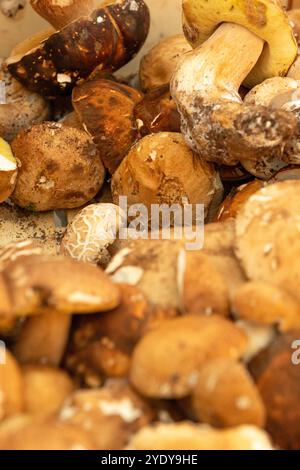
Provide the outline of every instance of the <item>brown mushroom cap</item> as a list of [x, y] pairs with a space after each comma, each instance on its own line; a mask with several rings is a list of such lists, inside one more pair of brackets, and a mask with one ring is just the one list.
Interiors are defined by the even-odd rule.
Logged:
[[231, 427], [246, 424], [251, 424], [263, 428], [265, 424], [265, 412], [263, 403], [261, 398], [250, 375], [244, 366], [234, 361], [226, 359], [216, 359], [205, 364], [199, 371], [198, 382], [192, 394], [191, 398], [192, 410], [195, 417], [199, 422], [204, 422], [216, 427]]
[[114, 202], [118, 204], [119, 196], [127, 196], [129, 205], [143, 203], [150, 212], [152, 204], [182, 204], [186, 201], [191, 204], [204, 204], [206, 217], [215, 210], [222, 197], [223, 189], [221, 181], [218, 174], [212, 165], [200, 160], [187, 146], [182, 135], [177, 133], [160, 132], [143, 138], [132, 148], [112, 178], [112, 193]]
[[135, 348], [131, 364], [130, 377], [131, 382], [134, 386], [143, 396], [155, 398], [181, 398], [189, 395], [197, 383], [199, 370], [208, 359], [227, 358], [236, 359], [241, 356], [246, 345], [245, 335], [231, 322], [216, 315], [211, 317], [188, 315], [183, 317], [168, 320], [158, 325], [155, 329], [144, 336]]
[[21, 163], [16, 185], [12, 199], [18, 206], [35, 211], [44, 211], [54, 209], [65, 209], [79, 207], [92, 199], [98, 192], [102, 186], [104, 179], [104, 169], [96, 147], [87, 134], [83, 131], [56, 123], [47, 122], [42, 124], [36, 125], [26, 131], [21, 132], [12, 144], [13, 151], [16, 157]]
[[23, 391], [24, 387], [21, 370], [17, 362], [11, 353], [5, 349], [4, 354], [5, 361], [0, 363], [0, 393], [1, 397], [0, 406], [0, 422], [10, 416], [20, 413], [24, 410], [24, 395]]
[[46, 101], [39, 95], [26, 90], [19, 82], [12, 77], [3, 66], [0, 70], [0, 82], [2, 81], [5, 87], [4, 92], [5, 102], [0, 102], [0, 136], [9, 142], [11, 142], [17, 135], [21, 131], [34, 124], [36, 124], [46, 120], [50, 117], [50, 108]]
[[236, 219], [236, 255], [241, 261], [247, 277], [251, 280], [268, 282], [282, 288], [299, 300], [299, 265], [294, 261], [298, 258], [300, 249], [299, 242], [300, 183], [296, 180], [289, 180], [266, 186], [252, 196], [240, 211]]
[[152, 48], [141, 60], [139, 75], [141, 88], [145, 92], [155, 88], [169, 83], [174, 72], [183, 54], [187, 52], [191, 51], [191, 47], [186, 39], [183, 35], [177, 35], [175, 36], [169, 37], [163, 40]]
[[12, 301], [13, 315], [20, 316], [32, 315], [56, 311], [63, 313], [90, 313], [114, 309], [119, 303], [119, 289], [113, 284], [105, 273], [99, 268], [64, 257], [53, 257], [45, 255], [32, 255], [19, 258], [9, 264], [3, 273]]
[[93, 138], [105, 167], [106, 167], [112, 175], [116, 170], [131, 147], [138, 137], [138, 130], [135, 125], [133, 113], [134, 106], [142, 99], [141, 93], [137, 90], [128, 86], [111, 81], [96, 77], [76, 86], [73, 91], [72, 99], [73, 105], [83, 126]]
[[143, 0], [121, 0], [121, 1], [94, 11], [88, 16], [80, 18], [69, 24], [59, 31], [51, 35], [33, 49], [25, 51], [21, 54], [10, 57], [7, 61], [8, 68], [11, 74], [30, 90], [40, 93], [45, 97], [53, 98], [57, 95], [69, 94], [75, 84], [82, 78], [86, 78], [97, 66], [101, 66], [102, 70], [116, 70], [133, 58], [145, 41], [149, 30], [149, 10]]
[[88, 432], [95, 442], [97, 449], [118, 450], [124, 447], [127, 443], [131, 435], [147, 424], [152, 420], [154, 414], [147, 402], [137, 395], [132, 388], [125, 383], [116, 381], [109, 383], [105, 386], [99, 389], [91, 390], [78, 390], [71, 396], [59, 413], [59, 421], [66, 424], [72, 424]]
[[145, 427], [132, 437], [127, 447], [130, 450], [142, 450], [146, 449], [153, 450], [248, 450], [271, 450], [272, 446], [269, 437], [265, 432], [254, 426], [243, 426], [222, 430], [217, 430], [206, 425], [197, 424], [189, 422], [183, 422], [172, 424], [158, 424], [154, 426]]

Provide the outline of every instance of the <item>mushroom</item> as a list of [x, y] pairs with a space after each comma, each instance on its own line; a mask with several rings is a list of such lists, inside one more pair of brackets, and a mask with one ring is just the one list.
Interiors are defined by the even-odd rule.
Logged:
[[61, 247], [61, 253], [74, 259], [94, 264], [104, 265], [108, 264], [110, 257], [108, 247], [116, 240], [120, 228], [125, 226], [125, 214], [119, 206], [103, 203], [101, 204], [91, 204], [79, 212], [74, 218], [67, 228], [66, 232], [62, 240]]
[[105, 4], [113, 3], [113, 0], [109, 2], [102, 0], [76, 0], [68, 1], [46, 0], [30, 0], [30, 4], [35, 11], [52, 25], [57, 30], [62, 28], [68, 24], [81, 17], [89, 16], [90, 13]]
[[39, 95], [26, 90], [19, 82], [12, 77], [3, 66], [0, 70], [0, 86], [3, 85], [3, 93], [2, 100], [0, 96], [0, 136], [9, 142], [13, 140], [21, 130], [25, 129], [34, 124], [36, 124], [46, 120], [50, 117], [50, 109], [48, 103]]
[[236, 220], [236, 234], [235, 249], [236, 255], [241, 262], [246, 275], [249, 280], [254, 281], [270, 283], [287, 292], [299, 302], [300, 298], [298, 286], [299, 278], [299, 265], [295, 261], [299, 254], [299, 213], [300, 183], [296, 180], [288, 180], [266, 186], [250, 197], [238, 214]]
[[136, 121], [136, 126], [142, 136], [158, 132], [180, 132], [180, 117], [175, 103], [170, 94], [170, 89], [169, 84], [150, 90], [139, 103], [135, 105], [134, 114]]
[[50, 99], [54, 98], [58, 95], [67, 95], [80, 79], [88, 77], [98, 65], [103, 71], [107, 70], [112, 71], [116, 70], [133, 58], [143, 44], [147, 36], [149, 28], [149, 11], [143, 0], [123, 0], [93, 11], [89, 16], [80, 18], [69, 24], [59, 31], [52, 34], [41, 42], [35, 40], [25, 46], [16, 54], [11, 56], [6, 62], [10, 73], [16, 78], [27, 88], [32, 91], [37, 92]]
[[61, 313], [53, 312], [26, 318], [20, 332], [13, 345], [13, 352], [20, 364], [27, 364], [46, 365], [56, 367], [60, 365], [65, 352], [68, 340], [72, 317], [67, 315], [61, 315]]
[[246, 343], [246, 339], [243, 333], [231, 322], [217, 315], [211, 317], [188, 315], [164, 321], [142, 338], [134, 350], [130, 371], [130, 380], [134, 387], [145, 397], [169, 399], [182, 398], [190, 395], [198, 381], [198, 375], [202, 366], [210, 360], [219, 358], [238, 359], [243, 353]]
[[57, 412], [63, 405], [68, 396], [73, 392], [74, 385], [72, 380], [65, 371], [53, 367], [38, 365], [28, 365], [22, 367], [22, 371], [24, 387], [24, 399], [26, 412], [32, 414], [51, 414]]
[[206, 425], [189, 422], [180, 422], [182, 423], [162, 424], [158, 424], [146, 427], [141, 430], [132, 437], [127, 447], [128, 450], [142, 450], [146, 449], [151, 450], [212, 450], [272, 450], [272, 446], [270, 438], [267, 433], [254, 426], [241, 426], [222, 430], [218, 430]]
[[53, 122], [48, 122], [36, 125], [20, 133], [12, 143], [12, 147], [15, 158], [21, 162], [15, 188], [11, 197], [12, 201], [20, 207], [33, 211], [43, 211], [61, 209], [69, 209], [79, 207], [92, 200], [101, 188], [104, 180], [104, 168], [97, 149], [90, 138], [84, 131]]
[[[262, 106], [252, 106], [243, 103], [237, 91], [243, 81], [252, 86], [269, 77], [286, 74], [297, 54], [297, 47], [289, 21], [279, 4], [270, 0], [262, 0], [260, 10], [251, 2], [246, 5], [236, 0], [225, 1], [183, 0], [185, 35], [195, 48], [193, 52], [187, 54], [178, 67], [171, 82], [171, 93], [177, 104], [182, 120], [182, 131], [189, 145], [200, 154], [201, 158], [221, 164], [234, 165], [243, 160], [258, 160], [265, 157], [271, 151], [280, 153], [283, 146], [296, 131], [296, 119], [291, 113]], [[264, 41], [269, 44], [264, 50]]]
[[118, 305], [120, 300], [119, 289], [114, 285], [106, 274], [99, 268], [64, 257], [43, 255], [31, 255], [18, 258], [7, 265], [2, 273], [4, 277], [4, 284], [11, 299], [12, 310], [11, 315], [19, 317], [35, 315], [55, 311], [68, 314], [73, 313], [90, 313], [104, 311], [112, 309]]
[[69, 342], [69, 347], [65, 357], [65, 365], [80, 381], [89, 386], [102, 382], [102, 378], [109, 377], [127, 377], [133, 350], [137, 343], [147, 331], [155, 326], [162, 320], [176, 316], [176, 310], [171, 308], [164, 308], [151, 305], [146, 299], [141, 290], [133, 286], [122, 284], [120, 286], [121, 296], [121, 304], [115, 309], [106, 313], [78, 318], [74, 325]]
[[72, 99], [73, 105], [81, 123], [93, 138], [105, 167], [106, 167], [112, 175], [116, 170], [128, 152], [130, 148], [138, 138], [138, 129], [135, 125], [133, 113], [134, 106], [142, 99], [141, 93], [137, 90], [128, 86], [100, 78], [96, 76], [76, 86], [73, 91]]
[[139, 74], [141, 89], [146, 92], [152, 89], [169, 83], [174, 72], [182, 56], [187, 52], [191, 51], [191, 47], [185, 37], [182, 34], [169, 37], [164, 39], [152, 48], [141, 60]]
[[141, 428], [151, 422], [154, 414], [149, 404], [138, 395], [130, 386], [123, 382], [113, 381], [99, 389], [89, 390], [77, 390], [71, 395], [58, 415], [59, 422], [73, 425], [88, 432], [94, 440], [97, 449], [102, 450], [119, 450], [126, 445], [130, 437]]
[[263, 403], [255, 384], [249, 373], [243, 365], [233, 360], [223, 358], [210, 361], [200, 369], [198, 377], [198, 382], [191, 396], [191, 406], [193, 414], [197, 421], [209, 424], [216, 427], [232, 427], [246, 424], [264, 428], [265, 424], [266, 415]]
[[16, 182], [18, 170], [18, 166], [17, 161], [14, 156], [11, 149], [10, 145], [0, 137], [0, 203], [4, 201], [11, 195], [14, 190]]
[[[162, 132], [144, 137], [131, 149], [113, 176], [112, 181], [112, 194], [114, 203], [118, 205], [120, 196], [127, 196], [128, 205], [144, 204], [150, 213], [153, 204], [166, 204], [170, 205], [175, 204], [184, 205], [185, 201], [190, 204], [203, 204], [206, 220], [213, 215], [222, 198], [223, 188], [219, 176], [214, 167], [210, 164], [198, 159], [193, 151], [188, 148], [181, 134], [177, 133]], [[151, 214], [148, 221], [151, 222]]]
[[300, 435], [299, 424], [300, 416], [299, 395], [300, 391], [299, 366], [294, 360], [294, 352], [297, 357], [297, 350], [295, 345], [299, 345], [300, 331], [296, 330], [288, 334], [281, 335], [272, 342], [269, 346], [253, 359], [250, 365], [250, 369], [254, 376], [258, 390], [261, 395], [265, 405], [267, 413], [267, 423], [266, 428], [273, 440], [275, 445], [286, 450], [294, 450], [299, 449], [300, 443]]
[[24, 387], [23, 379], [21, 370], [14, 356], [7, 350], [5, 352], [5, 363], [0, 365], [0, 394], [1, 398], [0, 403], [0, 422], [9, 417], [21, 413], [24, 409], [24, 395], [23, 391]]

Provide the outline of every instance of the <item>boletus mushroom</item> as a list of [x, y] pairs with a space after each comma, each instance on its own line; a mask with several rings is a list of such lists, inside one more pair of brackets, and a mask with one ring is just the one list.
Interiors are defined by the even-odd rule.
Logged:
[[12, 56], [6, 61], [11, 74], [30, 90], [37, 92], [48, 98], [55, 98], [55, 96], [69, 94], [73, 87], [80, 79], [88, 77], [98, 65], [103, 71], [107, 70], [112, 71], [116, 70], [133, 58], [143, 44], [148, 34], [149, 28], [149, 11], [143, 0], [124, 0], [93, 11], [89, 16], [79, 18], [53, 34], [41, 42], [33, 44], [27, 44], [28, 48], [18, 55]]
[[200, 154], [203, 159], [223, 164], [234, 165], [244, 159], [259, 160], [275, 149], [279, 152], [282, 147], [294, 133], [296, 128], [296, 119], [291, 113], [262, 106], [250, 106], [243, 103], [238, 92], [241, 83], [253, 86], [270, 77], [286, 74], [297, 54], [297, 45], [287, 17], [278, 2], [263, 0], [259, 9], [253, 1], [245, 3], [239, 0], [221, 1], [183, 0], [185, 35], [195, 49], [184, 57], [173, 77], [171, 85], [171, 93], [177, 104], [182, 120], [182, 131], [189, 145]]

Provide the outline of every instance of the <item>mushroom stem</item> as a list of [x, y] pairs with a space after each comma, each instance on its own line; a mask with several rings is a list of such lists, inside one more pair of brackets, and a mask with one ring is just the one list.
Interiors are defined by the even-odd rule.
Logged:
[[223, 23], [202, 46], [185, 55], [174, 75], [171, 84], [171, 92], [181, 115], [182, 132], [189, 146], [207, 161], [212, 161], [220, 164], [235, 165], [241, 160], [246, 159], [255, 161], [265, 157], [271, 151], [280, 154], [285, 143], [295, 133], [296, 121], [292, 114], [279, 110], [273, 110], [265, 106], [244, 105], [238, 91], [240, 86], [256, 64], [262, 52], [264, 45], [264, 41], [244, 27], [233, 23]]

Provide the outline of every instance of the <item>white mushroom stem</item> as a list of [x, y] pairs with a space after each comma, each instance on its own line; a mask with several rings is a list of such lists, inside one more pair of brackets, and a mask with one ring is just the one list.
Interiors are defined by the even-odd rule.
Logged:
[[[223, 23], [215, 32], [204, 44], [190, 53], [185, 55], [186, 59], [182, 62], [174, 76], [172, 90], [176, 100], [179, 94], [183, 93], [188, 100], [200, 92], [202, 98], [207, 94], [207, 101], [212, 102], [212, 101], [229, 100], [237, 102], [242, 102], [238, 92], [239, 87], [255, 65], [261, 54], [264, 45], [264, 41], [254, 34], [242, 26], [231, 23]], [[180, 97], [181, 104], [184, 97]]]

